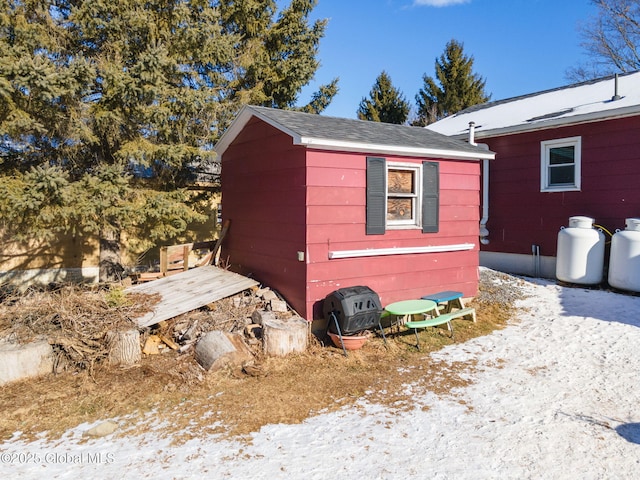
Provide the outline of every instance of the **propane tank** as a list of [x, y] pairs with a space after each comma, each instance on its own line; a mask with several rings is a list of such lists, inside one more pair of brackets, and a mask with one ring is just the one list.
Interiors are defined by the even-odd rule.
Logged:
[[610, 261], [608, 277], [609, 285], [615, 288], [636, 292], [640, 292], [640, 218], [626, 218], [626, 229], [622, 231], [618, 231], [612, 236], [610, 254]]
[[593, 227], [594, 219], [582, 216], [569, 217], [569, 228], [562, 227], [558, 235], [556, 266], [556, 278], [562, 282], [589, 285], [595, 285], [601, 283], [603, 278], [605, 238], [603, 233]]

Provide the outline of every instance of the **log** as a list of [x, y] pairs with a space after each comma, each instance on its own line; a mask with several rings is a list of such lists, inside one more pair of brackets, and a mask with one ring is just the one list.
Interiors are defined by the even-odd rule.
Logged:
[[46, 340], [40, 339], [34, 342], [26, 344], [14, 344], [0, 340], [0, 385], [30, 377], [35, 377], [52, 372], [54, 364], [52, 348]]
[[245, 362], [253, 360], [253, 355], [242, 339], [240, 335], [227, 333], [220, 331], [210, 331], [201, 337], [195, 348], [195, 356], [197, 363], [207, 371], [215, 371], [227, 366], [240, 366]]
[[142, 354], [140, 342], [140, 336], [139, 331], [134, 329], [123, 331], [111, 331], [107, 333], [107, 339], [109, 347], [109, 351], [108, 360], [111, 365], [128, 366], [134, 365], [140, 361]]
[[308, 343], [308, 322], [298, 316], [290, 319], [285, 320], [269, 318], [263, 321], [263, 347], [265, 354], [273, 356], [285, 356], [291, 353], [302, 352], [306, 350]]

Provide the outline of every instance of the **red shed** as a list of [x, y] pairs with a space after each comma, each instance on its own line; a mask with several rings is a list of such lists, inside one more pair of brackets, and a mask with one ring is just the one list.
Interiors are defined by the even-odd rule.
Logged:
[[364, 284], [379, 294], [383, 305], [399, 300], [415, 298], [441, 290], [460, 290], [466, 297], [477, 294], [478, 270], [480, 160], [493, 158], [493, 152], [421, 128], [330, 117], [291, 111], [249, 106], [243, 109], [215, 147], [222, 160], [222, 194], [223, 218], [232, 222], [223, 246], [222, 258], [229, 261], [231, 269], [250, 276], [280, 292], [299, 314], [309, 320], [322, 318], [322, 301], [332, 290]]
[[618, 229], [625, 229], [625, 218], [640, 217], [640, 71], [630, 74], [614, 76], [476, 106], [432, 124], [426, 128], [460, 139], [469, 137], [470, 122], [473, 122], [474, 138], [485, 144], [496, 153], [496, 159], [487, 166], [483, 183], [485, 203], [483, 219], [485, 237], [481, 247], [480, 264], [504, 271], [553, 278], [555, 274], [558, 233], [563, 226], [568, 226], [570, 216], [587, 216], [611, 233]]

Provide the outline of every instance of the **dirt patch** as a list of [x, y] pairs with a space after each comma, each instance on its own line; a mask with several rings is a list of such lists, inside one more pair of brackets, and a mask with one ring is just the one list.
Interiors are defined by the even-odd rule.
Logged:
[[[32, 438], [43, 431], [53, 439], [82, 423], [111, 418], [124, 419], [120, 434], [141, 433], [146, 429], [157, 428], [158, 420], [165, 421], [162, 431], [177, 443], [210, 431], [241, 437], [272, 423], [299, 423], [310, 416], [352, 405], [362, 398], [399, 408], [412, 408], [415, 388], [428, 389], [439, 395], [445, 395], [468, 382], [466, 373], [474, 368], [473, 362], [446, 365], [426, 359], [428, 353], [453, 342], [445, 329], [431, 328], [420, 332], [421, 352], [416, 351], [414, 333], [409, 331], [390, 337], [386, 346], [381, 338], [374, 337], [361, 349], [344, 356], [342, 350], [325, 344], [314, 338], [307, 352], [282, 358], [258, 356], [255, 364], [246, 369], [227, 370], [206, 375], [190, 355], [172, 351], [159, 355], [145, 356], [140, 364], [126, 369], [114, 368], [98, 361], [91, 369], [72, 369], [33, 380], [18, 382], [0, 387], [0, 440], [9, 439], [16, 432], [22, 432], [22, 438]], [[487, 334], [506, 325], [513, 311], [514, 281], [493, 283], [485, 279], [481, 284], [481, 293], [488, 285], [494, 293], [481, 294], [470, 304], [477, 309], [478, 323], [460, 319], [454, 321], [457, 343]], [[407, 384], [413, 384], [413, 392], [407, 389]]]

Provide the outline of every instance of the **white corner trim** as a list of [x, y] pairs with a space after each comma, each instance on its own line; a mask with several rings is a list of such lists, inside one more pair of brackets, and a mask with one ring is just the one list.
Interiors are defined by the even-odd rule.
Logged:
[[407, 247], [397, 247], [374, 249], [346, 250], [330, 251], [328, 255], [329, 259], [351, 258], [373, 256], [395, 255], [408, 254], [433, 253], [471, 250], [475, 247], [474, 243], [433, 246]]

